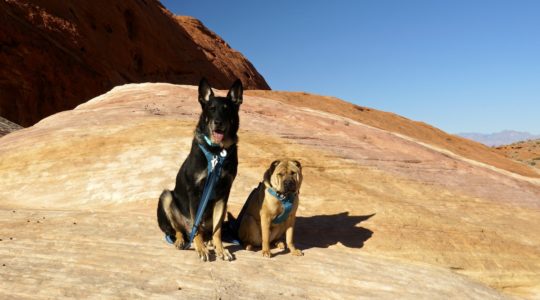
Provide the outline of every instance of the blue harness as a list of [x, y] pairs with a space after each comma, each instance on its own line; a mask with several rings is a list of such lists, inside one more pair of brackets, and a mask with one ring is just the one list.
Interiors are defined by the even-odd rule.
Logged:
[[271, 187], [270, 186], [267, 190], [269, 194], [270, 194], [281, 202], [283, 209], [282, 213], [275, 218], [272, 222], [274, 224], [279, 224], [284, 222], [288, 217], [293, 207], [293, 203], [295, 198], [296, 198], [296, 193], [291, 194], [287, 197], [284, 195], [279, 194], [276, 190]]
[[[224, 162], [227, 156], [227, 152], [224, 148], [218, 156], [210, 152], [204, 145], [198, 144], [199, 148], [204, 154], [208, 163], [207, 169], [208, 173], [205, 183], [202, 196], [197, 211], [194, 223], [190, 235], [189, 242], [182, 248], [186, 249], [190, 248], [199, 226], [202, 220], [202, 216], [208, 203], [208, 202], [213, 195], [215, 186], [220, 177]], [[168, 243], [173, 244], [176, 237], [166, 235], [165, 238]], [[206, 143], [210, 146], [219, 146], [216, 144], [212, 143], [208, 137], [204, 136]]]

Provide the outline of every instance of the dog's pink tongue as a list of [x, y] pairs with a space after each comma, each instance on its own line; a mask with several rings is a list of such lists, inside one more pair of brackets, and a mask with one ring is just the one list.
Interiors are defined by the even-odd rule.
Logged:
[[214, 132], [216, 131], [212, 132], [213, 139], [215, 143], [220, 143], [223, 139], [224, 135], [222, 133]]

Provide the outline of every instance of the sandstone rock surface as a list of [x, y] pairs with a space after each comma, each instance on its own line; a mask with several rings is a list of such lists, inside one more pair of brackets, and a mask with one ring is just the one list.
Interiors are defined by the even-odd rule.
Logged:
[[[329, 111], [326, 106], [341, 105], [335, 100], [307, 94], [287, 98], [279, 93], [248, 93], [242, 106], [239, 152], [239, 173], [233, 185], [228, 209], [235, 215], [272, 160], [286, 156], [300, 159], [304, 167], [304, 184], [301, 192], [296, 234], [297, 245], [306, 254], [301, 258], [274, 251], [274, 258], [266, 259], [258, 252], [248, 252], [229, 245], [236, 258], [233, 262], [200, 263], [193, 251], [179, 251], [166, 244], [155, 220], [156, 200], [163, 188], [172, 188], [179, 165], [188, 153], [193, 131], [200, 110], [194, 86], [143, 83], [120, 86], [69, 111], [53, 115], [33, 126], [8, 134], [0, 140], [0, 298], [131, 297], [253, 299], [263, 298], [354, 299], [362, 298], [411, 299], [456, 298], [479, 299], [501, 299], [517, 296], [536, 299], [540, 293], [540, 179], [511, 171], [463, 155], [441, 145], [395, 129], [376, 126], [361, 111], [351, 111], [349, 115]], [[297, 105], [300, 99], [310, 105]], [[385, 114], [372, 112], [383, 119]]]
[[30, 126], [44, 117], [63, 110], [70, 109], [123, 83], [157, 81], [187, 84], [197, 84], [202, 76], [206, 76], [216, 87], [227, 88], [236, 78], [240, 78], [247, 88], [270, 89], [264, 79], [243, 55], [232, 49], [216, 35], [194, 19], [176, 18], [156, 0], [97, 1], [71, 1], [5, 0], [0, 2], [0, 116], [23, 126]]
[[535, 177], [540, 178], [540, 172], [522, 164], [508, 159], [503, 159], [506, 155], [492, 148], [465, 138], [447, 133], [426, 123], [411, 120], [395, 114], [353, 104], [334, 97], [314, 95], [301, 92], [268, 91], [261, 90], [257, 91], [248, 91], [247, 94], [257, 96], [265, 97], [265, 96], [280, 100], [296, 106], [311, 108], [334, 114], [340, 115], [374, 127], [405, 135], [437, 147], [448, 150], [461, 156], [505, 170], [530, 177]]

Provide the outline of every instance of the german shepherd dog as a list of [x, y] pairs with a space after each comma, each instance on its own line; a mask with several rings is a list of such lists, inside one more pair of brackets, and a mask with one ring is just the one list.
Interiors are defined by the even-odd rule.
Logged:
[[164, 233], [173, 238], [176, 248], [183, 249], [188, 241], [208, 175], [208, 161], [201, 147], [203, 147], [213, 155], [219, 155], [224, 149], [227, 154], [220, 174], [211, 197], [203, 214], [201, 223], [193, 240], [195, 250], [202, 261], [208, 261], [210, 257], [205, 242], [211, 240], [214, 247], [215, 255], [221, 259], [231, 261], [233, 257], [228, 250], [223, 248], [221, 236], [221, 229], [225, 214], [231, 187], [237, 173], [238, 160], [237, 155], [237, 133], [239, 126], [239, 108], [242, 102], [243, 88], [240, 80], [235, 81], [226, 97], [216, 97], [207, 81], [203, 78], [200, 82], [198, 90], [198, 100], [202, 108], [202, 112], [195, 130], [195, 134], [190, 152], [177, 174], [174, 191], [164, 190], [160, 196], [157, 211], [157, 217], [159, 226]]

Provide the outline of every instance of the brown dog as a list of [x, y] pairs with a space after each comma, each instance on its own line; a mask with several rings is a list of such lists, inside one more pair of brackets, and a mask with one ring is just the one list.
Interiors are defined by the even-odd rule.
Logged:
[[238, 237], [247, 250], [251, 250], [255, 246], [262, 246], [262, 253], [264, 257], [270, 257], [270, 243], [278, 242], [276, 245], [282, 249], [286, 248], [283, 242], [278, 241], [286, 234], [286, 243], [292, 254], [299, 256], [303, 255], [302, 251], [296, 248], [293, 241], [293, 234], [295, 222], [295, 217], [299, 202], [299, 192], [303, 178], [300, 161], [284, 159], [274, 161], [264, 175], [264, 180], [252, 191], [242, 209], [236, 222], [238, 225]]

